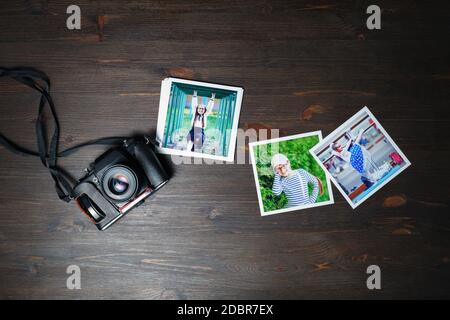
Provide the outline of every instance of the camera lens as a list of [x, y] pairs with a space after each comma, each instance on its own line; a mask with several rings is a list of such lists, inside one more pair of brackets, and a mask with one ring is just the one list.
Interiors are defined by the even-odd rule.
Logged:
[[133, 171], [129, 168], [121, 165], [119, 166], [113, 166], [107, 170], [103, 177], [103, 188], [107, 196], [114, 200], [120, 201], [124, 201], [128, 200], [134, 196], [136, 192], [138, 185], [137, 178]]
[[127, 177], [121, 174], [117, 174], [109, 180], [109, 189], [116, 194], [120, 195], [127, 191], [129, 187], [129, 181]]

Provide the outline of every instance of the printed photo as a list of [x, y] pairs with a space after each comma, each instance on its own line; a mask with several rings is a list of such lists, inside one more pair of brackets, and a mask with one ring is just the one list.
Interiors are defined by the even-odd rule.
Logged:
[[367, 107], [365, 107], [329, 135], [320, 143], [311, 149], [311, 153], [321, 165], [323, 169], [327, 171], [331, 179], [352, 207], [354, 209], [410, 165], [409, 161]]
[[320, 131], [312, 132], [263, 141], [250, 143], [249, 146], [259, 203], [261, 215], [268, 215], [314, 207], [330, 204], [334, 202], [329, 178], [314, 158], [309, 152], [311, 148], [320, 142], [322, 138]]
[[166, 78], [162, 83], [159, 111], [157, 133], [158, 148], [161, 153], [205, 158], [228, 161], [233, 161], [236, 141], [236, 137], [243, 92], [243, 88], [172, 78]]

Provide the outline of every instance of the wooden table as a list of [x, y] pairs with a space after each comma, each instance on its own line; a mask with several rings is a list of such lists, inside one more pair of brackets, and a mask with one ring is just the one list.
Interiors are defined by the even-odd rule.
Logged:
[[[161, 79], [170, 76], [243, 86], [245, 90], [239, 128], [275, 128], [282, 136], [318, 130], [325, 136], [366, 104], [413, 163], [410, 167], [354, 211], [335, 189], [335, 205], [265, 217], [260, 217], [251, 165], [175, 165], [173, 179], [148, 204], [141, 206], [107, 231], [99, 232], [74, 205], [58, 201], [51, 178], [38, 159], [19, 157], [0, 148], [0, 298], [57, 299], [114, 298], [118, 299], [285, 298], [450, 298], [449, 133], [449, 5], [422, 1], [376, 2], [382, 9], [382, 30], [367, 30], [366, 25], [368, 1], [206, 1], [75, 1], [82, 13], [81, 31], [66, 29], [66, 9], [73, 1], [30, 1], [0, 2], [0, 64], [4, 66], [31, 66], [47, 72], [52, 81], [52, 91], [62, 126], [61, 148], [99, 137], [152, 131], [156, 128]], [[35, 148], [34, 120], [37, 112], [38, 94], [10, 79], [0, 80], [0, 132], [27, 146]], [[89, 147], [60, 162], [74, 176], [106, 148]], [[77, 264], [81, 269], [81, 290], [66, 289], [66, 267]], [[374, 264], [381, 267], [382, 290], [367, 290], [367, 267]]]

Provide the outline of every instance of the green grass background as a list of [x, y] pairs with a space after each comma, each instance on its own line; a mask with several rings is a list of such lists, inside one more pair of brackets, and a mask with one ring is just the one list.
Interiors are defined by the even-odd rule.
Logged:
[[[272, 192], [274, 173], [271, 167], [271, 158], [276, 153], [284, 154], [289, 159], [293, 170], [302, 168], [321, 180], [324, 190], [323, 194], [318, 197], [316, 203], [330, 200], [325, 173], [317, 163], [315, 159], [310, 155], [309, 150], [319, 142], [319, 135], [305, 137], [284, 141], [255, 146], [253, 151], [255, 156], [256, 166], [260, 189], [263, 204], [264, 212], [268, 212], [284, 208], [287, 203], [287, 199], [284, 193], [279, 196], [275, 196]], [[278, 144], [278, 152], [273, 146]], [[310, 185], [310, 192], [312, 188]]]

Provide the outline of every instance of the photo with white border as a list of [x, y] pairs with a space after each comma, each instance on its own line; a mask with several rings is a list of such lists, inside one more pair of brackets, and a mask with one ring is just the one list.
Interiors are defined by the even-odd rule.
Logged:
[[395, 143], [368, 108], [364, 107], [315, 146], [310, 151], [315, 158], [353, 209], [357, 207], [404, 170], [411, 164], [405, 155]]
[[329, 177], [309, 152], [310, 148], [322, 140], [321, 130], [273, 139], [249, 143], [250, 158], [252, 164], [260, 211], [263, 216], [333, 204], [334, 200]]
[[199, 157], [230, 162], [234, 160], [237, 132], [243, 93], [243, 88], [182, 79], [174, 78], [167, 78], [162, 81], [156, 138], [158, 144], [157, 148], [160, 153], [192, 157]]

